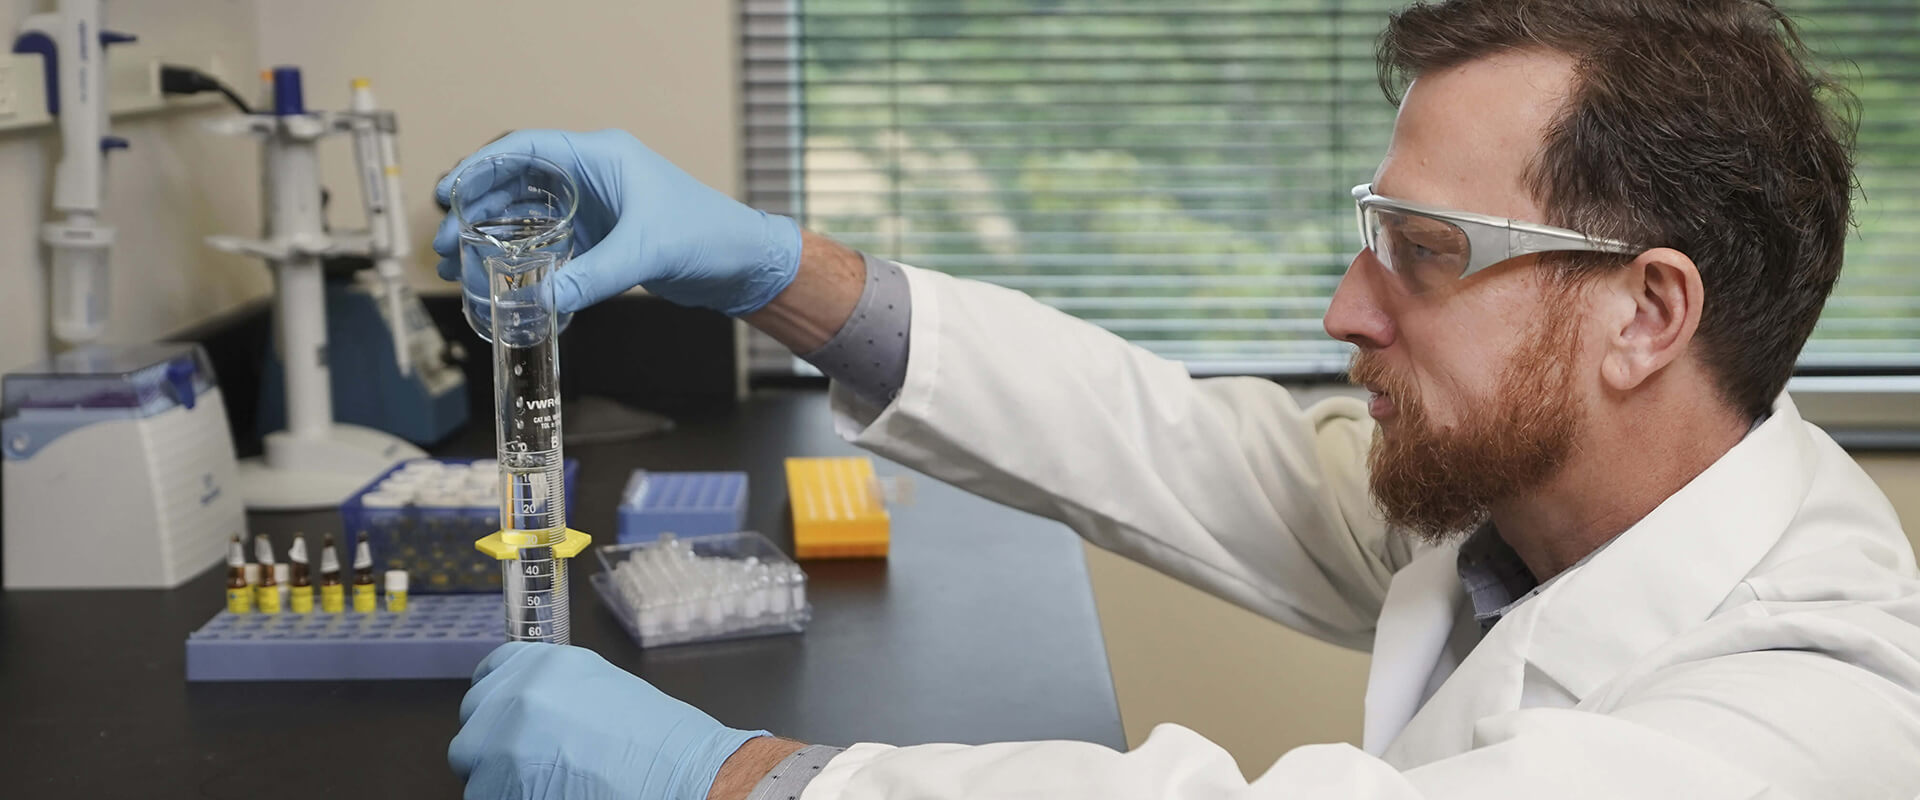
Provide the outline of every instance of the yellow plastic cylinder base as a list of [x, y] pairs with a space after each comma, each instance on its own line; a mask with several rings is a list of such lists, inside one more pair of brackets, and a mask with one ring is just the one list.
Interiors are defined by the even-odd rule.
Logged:
[[[520, 557], [520, 548], [528, 545], [510, 543], [506, 540], [505, 531], [498, 531], [475, 542], [476, 549], [498, 560], [508, 560]], [[563, 539], [560, 543], [553, 546], [554, 556], [560, 558], [570, 558], [578, 554], [591, 544], [591, 536], [575, 529], [566, 529]], [[524, 532], [514, 532], [518, 535], [525, 535]]]
[[321, 608], [324, 613], [342, 613], [344, 609], [344, 586], [337, 584], [321, 586]]
[[375, 586], [370, 584], [356, 584], [353, 588], [353, 608], [356, 613], [370, 613], [376, 610], [377, 602]]
[[251, 613], [252, 595], [254, 590], [250, 587], [243, 588], [227, 588], [227, 610], [232, 613], [239, 614]]
[[305, 614], [312, 613], [314, 606], [313, 587], [309, 586], [294, 586], [290, 588], [290, 605], [292, 613]]
[[407, 599], [407, 593], [403, 591], [398, 592], [390, 591], [386, 594], [386, 599], [387, 611], [394, 613], [400, 613], [406, 611]]
[[270, 614], [278, 614], [282, 610], [277, 586], [262, 586], [257, 588], [255, 604], [261, 613]]

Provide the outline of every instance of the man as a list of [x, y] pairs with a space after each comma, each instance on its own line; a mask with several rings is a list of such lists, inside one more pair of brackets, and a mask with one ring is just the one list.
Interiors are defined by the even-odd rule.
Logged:
[[1013, 292], [866, 258], [718, 195], [620, 133], [518, 133], [488, 148], [554, 157], [583, 179], [585, 251], [556, 280], [559, 304], [576, 309], [638, 284], [672, 300], [741, 315], [833, 375], [837, 425], [855, 443], [991, 498], [1061, 520], [1089, 539], [1314, 636], [1373, 652], [1363, 749], [1331, 744], [1293, 750], [1249, 786], [1223, 750], [1174, 725], [1127, 754], [1079, 742], [823, 749], [727, 728], [580, 649], [509, 644], [480, 667], [449, 756], [472, 796], [884, 798], [1549, 797], [1912, 797], [1920, 793], [1920, 578], [1891, 506], [1838, 446], [1801, 418], [1782, 388], [1837, 276], [1849, 219], [1850, 127], [1821, 102], [1833, 88], [1807, 68], [1787, 20], [1764, 0], [1453, 0], [1395, 14], [1380, 44], [1383, 85], [1404, 92], [1390, 148], [1370, 185], [1355, 189], [1367, 248], [1355, 257], [1325, 316], [1328, 333], [1359, 346], [1351, 374], [1372, 396], [1299, 408], [1281, 388], [1256, 379], [1191, 380], [1182, 368]]

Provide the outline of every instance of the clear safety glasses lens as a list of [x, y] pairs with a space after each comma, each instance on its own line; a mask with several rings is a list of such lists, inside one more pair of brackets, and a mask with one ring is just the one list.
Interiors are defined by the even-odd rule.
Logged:
[[1410, 291], [1416, 294], [1460, 279], [1470, 263], [1471, 247], [1469, 237], [1459, 226], [1445, 220], [1372, 206], [1359, 208], [1361, 231], [1365, 244], [1388, 271], [1400, 278]]

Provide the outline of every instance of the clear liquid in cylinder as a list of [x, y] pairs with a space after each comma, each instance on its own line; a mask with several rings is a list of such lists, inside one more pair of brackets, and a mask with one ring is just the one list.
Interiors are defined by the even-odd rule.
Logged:
[[557, 345], [558, 326], [546, 280], [563, 260], [570, 243], [563, 237], [534, 237], [537, 247], [515, 248], [515, 240], [526, 241], [526, 224], [511, 220], [477, 226], [502, 249], [498, 257], [487, 258], [491, 298], [499, 475], [503, 540], [519, 549], [519, 558], [502, 561], [508, 639], [566, 644], [569, 640], [567, 559], [554, 557], [553, 547], [565, 539], [566, 520]]

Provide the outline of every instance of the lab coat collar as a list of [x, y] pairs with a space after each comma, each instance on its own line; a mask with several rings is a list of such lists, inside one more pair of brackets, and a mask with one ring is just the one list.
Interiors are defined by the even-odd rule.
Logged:
[[1790, 399], [1784, 393], [1776, 402], [1773, 414], [1707, 469], [1614, 540], [1586, 564], [1566, 573], [1534, 599], [1532, 641], [1525, 649], [1527, 663], [1575, 698], [1584, 698], [1647, 653], [1707, 619], [1721, 606], [1778, 542], [1803, 505], [1810, 489], [1815, 456], [1807, 429]]
[[1783, 395], [1771, 416], [1712, 465], [1584, 563], [1568, 569], [1510, 612], [1475, 643], [1462, 632], [1478, 633], [1462, 585], [1453, 571], [1457, 545], [1430, 551], [1395, 575], [1379, 621], [1366, 701], [1365, 749], [1405, 769], [1470, 748], [1476, 721], [1524, 707], [1573, 707], [1654, 649], [1704, 621], [1726, 601], [1780, 539], [1802, 506], [1812, 482], [1813, 443], [1792, 402]]

